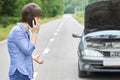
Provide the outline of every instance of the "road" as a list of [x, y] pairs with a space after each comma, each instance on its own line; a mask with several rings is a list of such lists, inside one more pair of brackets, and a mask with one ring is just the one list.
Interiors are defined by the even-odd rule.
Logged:
[[[35, 69], [34, 79], [32, 80], [119, 80], [120, 78], [119, 73], [99, 73], [92, 75], [91, 76], [87, 78], [83, 78], [83, 79], [78, 77], [77, 58], [78, 60], [77, 52], [76, 54], [78, 45], [80, 39], [76, 39], [72, 37], [72, 33], [74, 32], [78, 32], [82, 33], [83, 28], [71, 15], [65, 14], [63, 18], [52, 21], [49, 22], [42, 25], [41, 26], [41, 27], [37, 40], [36, 48], [33, 54], [38, 54], [42, 53], [46, 54], [41, 58], [45, 61], [44, 64], [40, 64], [40, 65], [35, 62], [34, 63], [34, 71]], [[8, 80], [8, 76], [7, 74], [9, 66], [9, 56], [7, 51], [7, 47], [6, 40], [2, 42], [0, 42], [0, 80]]]

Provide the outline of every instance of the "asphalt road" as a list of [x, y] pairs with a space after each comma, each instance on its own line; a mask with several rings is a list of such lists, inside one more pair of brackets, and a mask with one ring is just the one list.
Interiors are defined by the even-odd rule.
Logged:
[[[45, 56], [44, 55], [45, 64], [41, 65], [40, 64], [37, 70], [36, 69], [37, 75], [35, 79], [36, 80], [74, 80], [78, 79], [77, 74], [77, 56], [76, 52], [77, 50], [79, 39], [75, 39], [72, 37], [72, 33], [75, 32], [82, 32], [82, 30], [80, 24], [77, 23], [75, 19], [72, 18], [71, 15], [65, 15], [63, 18], [55, 21], [53, 21], [44, 25], [43, 26], [40, 31], [42, 35], [40, 36], [44, 35], [44, 40], [48, 40], [48, 41], [45, 47], [45, 51], [46, 49], [50, 49], [49, 50]], [[40, 40], [39, 44], [41, 44], [45, 42]], [[43, 34], [42, 33], [41, 31], [45, 31]], [[43, 27], [45, 29], [43, 30], [42, 29]]]
[[[51, 21], [42, 25], [38, 36], [36, 48], [33, 54], [46, 54], [41, 58], [45, 61], [44, 64], [40, 64], [40, 65], [35, 62], [34, 63], [34, 71], [35, 69], [34, 79], [32, 80], [120, 80], [120, 73], [96, 73], [87, 78], [83, 78], [83, 79], [78, 77], [78, 72], [77, 61], [78, 57], [76, 51], [77, 53], [77, 49], [78, 45], [80, 39], [76, 39], [72, 37], [72, 33], [77, 32], [81, 33], [83, 29], [83, 28], [72, 16], [67, 14], [68, 15], [64, 15], [64, 17], [60, 19], [52, 21]], [[7, 46], [6, 41], [2, 41], [4, 42], [0, 42], [0, 80], [8, 80], [8, 76], [9, 62], [9, 56], [7, 50]]]

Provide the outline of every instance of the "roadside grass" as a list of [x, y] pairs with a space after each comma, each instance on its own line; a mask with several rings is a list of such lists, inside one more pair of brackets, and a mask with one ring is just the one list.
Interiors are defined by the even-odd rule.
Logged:
[[[0, 41], [4, 41], [3, 40], [7, 39], [9, 33], [12, 28], [13, 27], [17, 24], [11, 24], [9, 25], [5, 28], [1, 27], [2, 25], [0, 23]], [[49, 18], [45, 18], [41, 19], [41, 24], [43, 24], [49, 21], [57, 19], [62, 17], [64, 15], [57, 15], [59, 16]]]
[[84, 25], [84, 11], [80, 12], [76, 14], [72, 14], [72, 15], [80, 24]]
[[[11, 30], [14, 25], [15, 24], [11, 24], [6, 27], [7, 28], [0, 27], [0, 41], [5, 40], [3, 39], [7, 39], [8, 34], [10, 30]], [[2, 26], [1, 24], [0, 26]]]
[[39, 23], [43, 24], [49, 21], [61, 18], [64, 16], [62, 15], [57, 15], [59, 16], [49, 18], [45, 18], [41, 19], [41, 22]]

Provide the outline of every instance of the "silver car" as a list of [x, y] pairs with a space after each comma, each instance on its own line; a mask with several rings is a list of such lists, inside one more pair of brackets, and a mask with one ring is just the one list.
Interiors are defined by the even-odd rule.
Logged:
[[86, 5], [85, 12], [85, 27], [82, 35], [77, 34], [73, 34], [73, 37], [80, 38], [80, 42], [79, 44], [77, 54], [78, 52], [78, 65], [79, 77], [84, 77], [88, 76], [88, 73], [91, 72], [120, 72], [120, 0], [111, 0], [107, 1], [101, 1], [93, 3], [87, 6]]

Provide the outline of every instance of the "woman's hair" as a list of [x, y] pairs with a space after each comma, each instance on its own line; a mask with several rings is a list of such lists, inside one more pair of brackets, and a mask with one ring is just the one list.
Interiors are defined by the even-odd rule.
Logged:
[[29, 3], [23, 7], [22, 12], [22, 22], [27, 22], [28, 20], [32, 20], [36, 17], [41, 17], [42, 15], [42, 10], [41, 9], [37, 4], [33, 3]]

